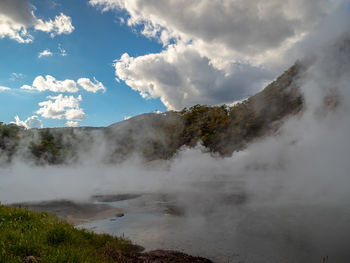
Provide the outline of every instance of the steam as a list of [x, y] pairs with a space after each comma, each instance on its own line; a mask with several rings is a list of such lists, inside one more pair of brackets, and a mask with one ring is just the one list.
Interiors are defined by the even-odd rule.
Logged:
[[[109, 144], [98, 131], [93, 136], [89, 151], [82, 147], [79, 162], [70, 165], [50, 167], [38, 167], [18, 161], [10, 167], [1, 169], [0, 200], [4, 203], [58, 199], [69, 199], [81, 201], [89, 200], [90, 196], [96, 194], [129, 193], [163, 193], [170, 194], [183, 193], [175, 198], [178, 205], [185, 209], [186, 222], [175, 226], [180, 232], [171, 234], [178, 239], [193, 238], [197, 240], [193, 247], [218, 245], [221, 251], [231, 251], [246, 255], [247, 262], [321, 262], [322, 256], [330, 256], [334, 262], [349, 262], [350, 254], [345, 249], [350, 240], [349, 223], [350, 193], [348, 189], [350, 184], [350, 142], [349, 138], [350, 124], [350, 34], [346, 31], [337, 32], [332, 41], [328, 38], [323, 42], [328, 44], [310, 54], [301, 62], [307, 69], [301, 78], [297, 80], [304, 98], [305, 110], [298, 115], [290, 117], [280, 129], [278, 136], [264, 138], [248, 146], [246, 150], [236, 153], [230, 158], [221, 158], [204, 152], [201, 146], [192, 149], [182, 148], [172, 160], [146, 163], [136, 155], [120, 164], [106, 166], [102, 161]], [[245, 198], [240, 202], [222, 202], [222, 196], [231, 196], [236, 191]], [[323, 36], [323, 32], [309, 39], [309, 44]], [[288, 254], [289, 245], [294, 246], [296, 253]], [[167, 236], [165, 229], [163, 235]], [[216, 183], [222, 183], [217, 187]]]

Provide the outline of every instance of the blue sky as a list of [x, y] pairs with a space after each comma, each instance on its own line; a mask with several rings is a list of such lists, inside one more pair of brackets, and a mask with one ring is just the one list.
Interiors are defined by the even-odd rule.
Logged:
[[312, 49], [315, 44], [320, 45], [348, 28], [349, 13], [344, 6], [345, 0], [288, 0], [284, 1], [268, 0], [212, 0], [190, 1], [100, 0], [0, 0], [0, 121], [8, 123], [16, 119], [16, 123], [26, 127], [105, 126], [142, 113], [171, 110], [178, 110], [198, 104], [214, 105], [231, 104], [257, 92]]
[[[6, 123], [14, 120], [16, 114], [23, 120], [35, 114], [39, 107], [38, 103], [46, 100], [47, 96], [58, 95], [49, 91], [39, 92], [20, 89], [21, 85], [31, 85], [34, 79], [40, 75], [52, 75], [58, 80], [86, 78], [95, 78], [106, 86], [106, 92], [89, 93], [85, 91], [79, 92], [83, 99], [80, 105], [86, 115], [85, 119], [79, 122], [83, 126], [104, 126], [122, 120], [126, 117], [157, 110], [165, 111], [166, 109], [159, 99], [143, 99], [138, 92], [134, 91], [122, 81], [118, 83], [115, 79], [113, 61], [120, 58], [125, 51], [131, 55], [138, 56], [153, 52], [158, 52], [162, 47], [158, 41], [147, 38], [119, 21], [119, 17], [124, 17], [126, 12], [112, 13], [102, 13], [94, 8], [84, 1], [56, 1], [57, 5], [53, 7], [50, 1], [30, 1], [36, 7], [35, 15], [43, 19], [48, 19], [56, 16], [61, 12], [72, 18], [72, 24], [75, 29], [71, 34], [58, 35], [51, 39], [49, 34], [42, 32], [32, 32], [34, 39], [33, 43], [23, 44], [8, 38], [0, 39], [0, 86], [11, 87], [11, 91], [0, 92], [0, 120]], [[65, 126], [66, 120], [60, 119], [41, 118], [44, 127]], [[54, 55], [38, 58], [38, 54], [48, 48]], [[67, 52], [67, 56], [60, 56], [59, 45]], [[12, 73], [23, 74], [18, 78], [14, 79]]]

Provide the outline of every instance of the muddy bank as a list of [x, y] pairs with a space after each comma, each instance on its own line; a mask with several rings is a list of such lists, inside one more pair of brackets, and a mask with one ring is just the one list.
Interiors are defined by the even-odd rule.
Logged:
[[207, 259], [200, 257], [196, 257], [185, 254], [180, 252], [165, 250], [157, 250], [144, 253], [131, 253], [128, 255], [123, 255], [118, 252], [119, 251], [111, 250], [105, 252], [108, 253], [108, 256], [117, 261], [128, 263], [214, 263]]
[[55, 200], [53, 201], [33, 202], [12, 204], [9, 206], [16, 207], [25, 207], [31, 210], [42, 212], [44, 211], [46, 212], [53, 213], [62, 218], [66, 220], [71, 224], [76, 225], [82, 224], [98, 220], [109, 218], [117, 218], [124, 215], [124, 210], [120, 208], [111, 206], [106, 204], [83, 203], [79, 203], [67, 200]]
[[[108, 204], [110, 202], [120, 202], [138, 198], [142, 195], [98, 195], [91, 198], [95, 203], [80, 203], [67, 200], [60, 200], [37, 202], [32, 202], [11, 204], [12, 207], [25, 207], [31, 210], [42, 212], [46, 212], [53, 213], [66, 220], [73, 225], [78, 226], [101, 220], [115, 221], [124, 216], [129, 212], [125, 209]], [[106, 252], [111, 257], [117, 261], [120, 261], [128, 263], [212, 263], [212, 261], [202, 257], [196, 257], [180, 252], [169, 250], [158, 250], [143, 252], [145, 248], [138, 245], [130, 245], [130, 254], [122, 254], [118, 251], [112, 250]]]
[[105, 202], [115, 202], [120, 201], [129, 200], [137, 198], [141, 196], [140, 194], [116, 194], [114, 195], [93, 195], [91, 198], [92, 201]]

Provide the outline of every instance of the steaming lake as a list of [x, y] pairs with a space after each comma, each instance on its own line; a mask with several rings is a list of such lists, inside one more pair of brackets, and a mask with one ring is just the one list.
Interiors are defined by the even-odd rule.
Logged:
[[[179, 193], [170, 195], [154, 194], [144, 194], [128, 200], [104, 202], [94, 202], [100, 204], [105, 204], [124, 209], [125, 216], [94, 221], [80, 226], [100, 233], [107, 233], [119, 236], [125, 236], [148, 250], [159, 249], [169, 249], [209, 258], [215, 262], [238, 262], [254, 263], [289, 262], [301, 263], [324, 262], [350, 263], [350, 252], [347, 247], [350, 242], [350, 207], [331, 205], [322, 205], [304, 206], [300, 204], [277, 206], [279, 205], [253, 205], [245, 204], [245, 199], [238, 196], [217, 196], [209, 198], [193, 193]], [[325, 261], [327, 256], [330, 261]]]

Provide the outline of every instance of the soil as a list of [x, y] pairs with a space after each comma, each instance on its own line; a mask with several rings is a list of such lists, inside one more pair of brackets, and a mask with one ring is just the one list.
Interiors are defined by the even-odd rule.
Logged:
[[139, 197], [142, 195], [136, 194], [117, 194], [115, 195], [95, 195], [91, 197], [92, 201], [105, 202], [114, 202], [128, 200], [134, 199]]
[[101, 204], [83, 203], [77, 203], [72, 201], [64, 200], [56, 200], [54, 201], [48, 201], [33, 203], [20, 203], [10, 205], [16, 207], [25, 207], [31, 210], [42, 212], [44, 211], [46, 212], [53, 213], [62, 218], [68, 221], [70, 224], [75, 225], [83, 224], [89, 222], [102, 219], [109, 218], [113, 219], [119, 217], [124, 214], [124, 210], [120, 208], [113, 207], [108, 205]]
[[180, 252], [165, 250], [157, 250], [144, 253], [137, 253], [126, 255], [122, 255], [115, 251], [108, 251], [104, 252], [109, 254], [107, 255], [117, 260], [124, 262], [129, 263], [213, 263], [209, 260], [201, 257], [196, 257], [185, 254]]
[[[53, 201], [47, 201], [35, 203], [22, 203], [12, 204], [13, 207], [25, 207], [31, 210], [54, 213], [58, 216], [63, 218], [73, 225], [77, 225], [92, 221], [109, 218], [113, 219], [124, 215], [123, 209], [118, 208], [102, 204], [78, 203], [66, 200], [57, 200]], [[142, 253], [141, 252], [145, 249], [141, 246], [135, 245], [131, 245], [129, 254], [122, 254], [118, 251], [111, 249], [104, 252], [106, 256], [110, 257], [118, 261], [129, 263], [213, 263], [209, 260], [201, 257], [194, 257], [180, 252], [165, 250], [158, 250]], [[99, 201], [114, 200], [125, 200], [135, 198], [137, 196], [132, 195], [124, 196], [117, 195], [115, 196], [95, 196], [94, 200], [99, 199]], [[31, 257], [27, 257], [25, 262], [40, 262], [36, 259]]]

